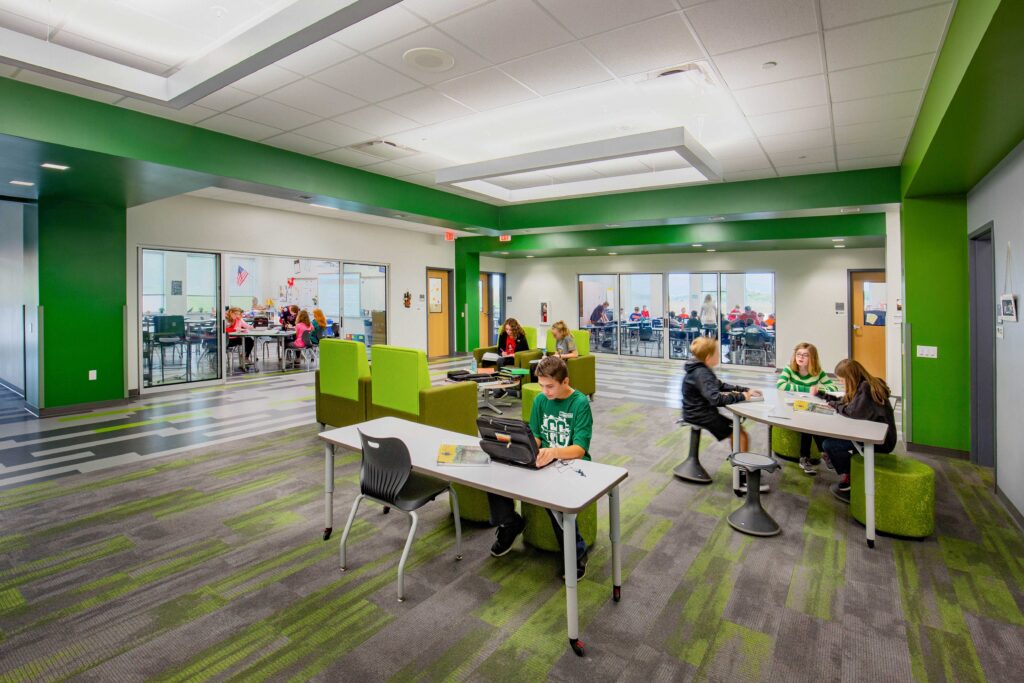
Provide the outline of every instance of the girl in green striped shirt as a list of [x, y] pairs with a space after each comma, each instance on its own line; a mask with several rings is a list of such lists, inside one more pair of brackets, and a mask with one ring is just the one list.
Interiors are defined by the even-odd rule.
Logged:
[[[777, 382], [777, 387], [781, 390], [817, 394], [821, 391], [835, 391], [838, 387], [821, 368], [817, 348], [812, 344], [804, 342], [796, 345], [789, 365], [783, 368]], [[809, 477], [817, 474], [817, 462], [810, 459], [810, 448], [812, 437], [808, 434], [800, 433], [800, 467]]]

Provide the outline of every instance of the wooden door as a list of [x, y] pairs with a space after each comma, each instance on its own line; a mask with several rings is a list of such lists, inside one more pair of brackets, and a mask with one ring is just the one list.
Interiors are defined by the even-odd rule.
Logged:
[[479, 347], [484, 347], [489, 346], [490, 332], [491, 303], [490, 286], [490, 274], [480, 274], [480, 302], [479, 306], [480, 310], [479, 321]]
[[859, 362], [873, 375], [882, 379], [886, 379], [886, 302], [885, 275], [884, 271], [852, 271], [850, 275], [851, 309], [850, 326], [851, 357]]
[[441, 270], [431, 270], [427, 269], [428, 339], [428, 346], [427, 353], [428, 357], [437, 357], [450, 355], [450, 348], [451, 313], [449, 302], [449, 272]]

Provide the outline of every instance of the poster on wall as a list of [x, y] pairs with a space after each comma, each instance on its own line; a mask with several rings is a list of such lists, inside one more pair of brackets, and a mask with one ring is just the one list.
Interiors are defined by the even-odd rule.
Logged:
[[428, 301], [429, 305], [428, 310], [429, 313], [443, 313], [442, 279], [432, 277], [428, 279]]
[[542, 301], [540, 304], [540, 324], [548, 324], [549, 322], [550, 302], [546, 301]]
[[1018, 322], [1017, 314], [1016, 295], [1008, 293], [1001, 295], [1000, 300], [999, 319], [1003, 322]]

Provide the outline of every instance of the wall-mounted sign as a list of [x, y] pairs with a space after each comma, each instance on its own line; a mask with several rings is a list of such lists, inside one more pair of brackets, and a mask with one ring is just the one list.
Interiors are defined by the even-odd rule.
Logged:
[[846, 310], [845, 309], [845, 302], [835, 302], [835, 313], [837, 316], [841, 316], [845, 315]]
[[183, 284], [181, 280], [171, 280], [171, 295], [176, 296], [182, 295], [183, 286], [181, 285]]
[[512, 236], [508, 234], [503, 234], [499, 236], [499, 241], [502, 242], [510, 242], [512, 238]]
[[446, 230], [444, 234], [444, 238], [446, 242], [451, 242], [455, 241], [456, 237], [454, 231]]

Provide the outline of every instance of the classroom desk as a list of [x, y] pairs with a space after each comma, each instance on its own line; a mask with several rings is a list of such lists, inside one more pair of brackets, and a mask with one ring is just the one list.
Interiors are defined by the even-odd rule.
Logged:
[[629, 474], [626, 469], [590, 461], [574, 460], [571, 468], [557, 469], [554, 465], [538, 470], [493, 462], [487, 466], [445, 467], [435, 463], [440, 444], [479, 445], [479, 438], [391, 417], [386, 417], [320, 433], [325, 443], [325, 518], [324, 541], [330, 537], [333, 524], [334, 457], [335, 445], [354, 450], [361, 450], [359, 431], [374, 437], [396, 437], [402, 439], [409, 449], [413, 470], [439, 479], [506, 496], [550, 509], [562, 519], [565, 572], [567, 629], [570, 646], [577, 655], [584, 656], [583, 644], [579, 642], [577, 598], [575, 520], [580, 511], [607, 493], [609, 503], [609, 517], [613, 572], [613, 600], [618, 602], [621, 596], [620, 504], [619, 485]]
[[733, 444], [739, 444], [740, 417], [744, 417], [767, 425], [782, 427], [803, 433], [852, 441], [864, 458], [864, 482], [866, 517], [866, 540], [869, 547], [874, 548], [875, 534], [874, 446], [884, 442], [888, 427], [884, 424], [865, 420], [857, 420], [837, 414], [830, 415], [793, 410], [791, 405], [786, 404], [786, 398], [807, 400], [820, 403], [825, 402], [808, 394], [777, 390], [765, 392], [764, 401], [733, 403], [726, 408], [733, 414]]
[[[235, 337], [242, 338], [249, 337], [254, 339], [259, 337], [274, 338], [278, 341], [279, 349], [279, 361], [280, 367], [283, 371], [285, 356], [284, 349], [285, 339], [290, 338], [295, 336], [295, 332], [291, 330], [250, 328], [250, 329], [234, 332], [227, 332], [228, 337]], [[244, 351], [240, 356], [242, 369], [246, 367], [244, 360]]]

